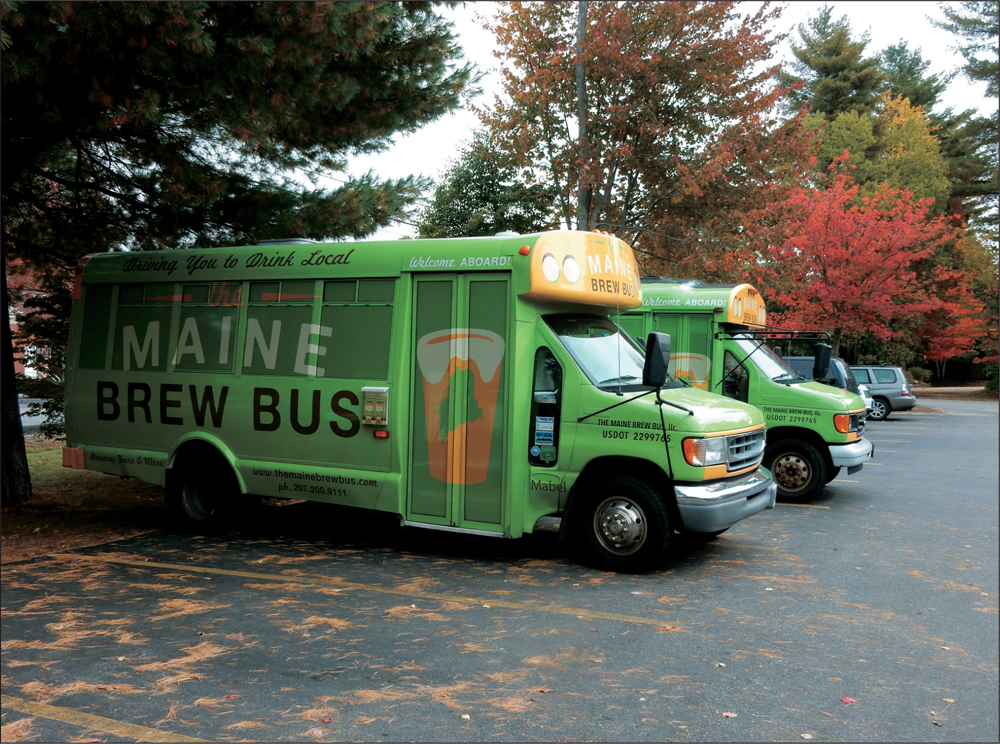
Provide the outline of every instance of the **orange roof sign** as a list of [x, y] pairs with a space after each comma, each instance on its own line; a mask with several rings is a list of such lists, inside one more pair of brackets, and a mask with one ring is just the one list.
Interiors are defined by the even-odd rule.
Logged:
[[525, 298], [597, 305], [627, 309], [639, 307], [643, 302], [637, 267], [631, 247], [616, 237], [604, 233], [570, 232], [546, 232], [540, 236], [532, 248], [530, 262], [530, 291], [520, 295]]

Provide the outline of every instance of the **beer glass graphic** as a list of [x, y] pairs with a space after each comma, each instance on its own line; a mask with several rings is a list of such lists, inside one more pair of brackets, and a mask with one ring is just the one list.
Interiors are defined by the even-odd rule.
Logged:
[[671, 356], [669, 365], [670, 371], [675, 377], [689, 380], [692, 386], [708, 391], [708, 381], [711, 361], [707, 356], [692, 353], [688, 354], [679, 353]]
[[[483, 482], [487, 478], [500, 378], [499, 371], [505, 348], [504, 339], [495, 333], [483, 329], [453, 328], [427, 334], [418, 340], [416, 354], [423, 381], [425, 422], [431, 475], [436, 480], [447, 483], [472, 485]], [[466, 394], [467, 386], [453, 384], [453, 378], [463, 372], [459, 379], [471, 380], [473, 394], [467, 398], [468, 410], [464, 421], [451, 421], [450, 413], [458, 402], [452, 398]]]

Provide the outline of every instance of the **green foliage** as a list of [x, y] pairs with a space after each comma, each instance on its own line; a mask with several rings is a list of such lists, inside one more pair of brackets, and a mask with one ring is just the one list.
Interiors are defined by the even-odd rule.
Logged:
[[419, 225], [419, 238], [466, 237], [490, 235], [509, 230], [524, 234], [552, 228], [557, 223], [552, 216], [556, 194], [553, 186], [527, 185], [520, 181], [516, 168], [500, 165], [484, 134], [477, 133], [470, 144], [463, 148], [459, 157], [451, 166], [435, 191], [431, 202], [421, 215]]
[[[809, 103], [813, 118], [826, 120], [832, 125], [823, 132], [826, 138], [818, 160], [822, 171], [846, 150], [851, 152], [860, 183], [886, 181], [898, 187], [908, 187], [918, 195], [935, 197], [935, 212], [952, 214], [956, 222], [970, 223], [974, 229], [990, 229], [996, 222], [997, 177], [996, 162], [997, 127], [995, 118], [975, 117], [974, 112], [932, 111], [943, 91], [956, 75], [928, 74], [929, 62], [902, 41], [883, 50], [876, 58], [862, 58], [869, 39], [854, 40], [845, 17], [834, 23], [830, 6], [824, 6], [817, 17], [799, 28], [800, 44], [793, 47], [797, 60], [782, 77], [787, 83], [802, 82], [803, 88], [791, 95], [792, 108]], [[909, 114], [906, 124], [897, 122], [894, 135], [886, 135], [886, 100], [905, 100], [913, 111], [924, 111], [925, 125]], [[874, 141], [869, 141], [867, 129], [871, 128]], [[937, 139], [936, 145], [927, 138], [928, 134]], [[809, 126], [818, 130], [815, 120]], [[979, 49], [988, 53], [988, 45]], [[902, 139], [907, 143], [899, 150]]]
[[[973, 227], [983, 232], [995, 243], [1000, 231], [1000, 205], [998, 201], [998, 166], [1000, 162], [1000, 110], [995, 110], [991, 115], [968, 120], [961, 128], [955, 127], [961, 136], [959, 152], [962, 157], [961, 181], [966, 190], [980, 205], [978, 212], [985, 213], [983, 218], [973, 223]], [[946, 19], [936, 25], [963, 39], [956, 47], [966, 60], [963, 71], [971, 80], [985, 82], [987, 96], [997, 99], [1000, 74], [1000, 4], [995, 0], [965, 0], [956, 6], [940, 3]]]
[[874, 104], [884, 83], [884, 76], [877, 58], [864, 56], [869, 37], [864, 36], [859, 40], [852, 39], [850, 27], [845, 17], [833, 21], [831, 5], [824, 5], [816, 16], [798, 27], [800, 45], [792, 44], [792, 51], [797, 60], [791, 66], [792, 73], [783, 73], [782, 78], [786, 84], [801, 83], [802, 87], [792, 92], [787, 101], [788, 108], [793, 111], [807, 105], [810, 111], [821, 113], [829, 122], [844, 112], [867, 113]]
[[991, 391], [997, 391], [1000, 387], [1000, 368], [997, 364], [993, 364], [986, 367], [983, 372], [983, 376], [986, 381], [985, 389]]
[[15, 316], [20, 329], [14, 341], [22, 352], [24, 365], [34, 372], [34, 376], [18, 375], [18, 392], [37, 401], [28, 405], [27, 412], [31, 416], [45, 415], [44, 419], [39, 426], [39, 433], [48, 438], [62, 437], [65, 433], [63, 414], [63, 399], [66, 365], [66, 350], [68, 341], [71, 298], [70, 290], [64, 285], [53, 287], [51, 292], [26, 299], [24, 303], [24, 311]]
[[895, 98], [899, 97], [907, 99], [912, 107], [922, 107], [928, 112], [938, 103], [940, 95], [952, 81], [957, 73], [948, 73], [939, 78], [937, 74], [926, 74], [931, 62], [923, 60], [920, 50], [910, 50], [902, 39], [898, 44], [888, 47], [880, 53], [881, 65], [885, 79], [885, 90]]
[[[828, 170], [832, 162], [846, 152], [850, 153], [852, 166], [858, 167], [863, 164], [875, 153], [877, 145], [874, 134], [874, 124], [872, 117], [852, 111], [840, 114], [823, 129], [824, 138], [817, 157], [817, 162], [821, 171]], [[821, 123], [826, 119], [822, 113], [813, 113], [808, 118], [809, 125], [815, 126], [817, 122]]]
[[970, 79], [987, 82], [987, 95], [996, 98], [998, 94], [998, 77], [1000, 77], [1000, 56], [998, 52], [997, 41], [1000, 34], [1000, 4], [995, 0], [965, 0], [957, 4], [959, 8], [943, 3], [939, 3], [947, 20], [935, 24], [964, 39], [965, 43], [958, 44], [958, 50], [966, 60], [964, 71]]
[[[824, 171], [846, 151], [851, 155], [852, 180], [862, 186], [859, 196], [870, 196], [885, 183], [898, 190], [907, 189], [918, 198], [934, 199], [933, 214], [942, 214], [949, 205], [948, 164], [942, 154], [940, 142], [933, 134], [930, 122], [922, 109], [913, 107], [904, 99], [891, 99], [888, 93], [883, 95], [876, 109], [868, 114], [850, 111], [839, 114], [824, 130], [825, 137], [818, 156], [818, 164]], [[822, 115], [811, 114], [812, 123]]]
[[928, 384], [932, 381], [933, 373], [931, 370], [921, 367], [910, 367], [906, 371], [911, 381], [920, 384]]
[[[406, 212], [426, 183], [413, 178], [382, 182], [366, 176], [330, 190], [310, 189], [279, 174], [294, 169], [315, 175], [343, 168], [347, 154], [383, 151], [395, 133], [411, 131], [457, 106], [472, 77], [472, 68], [453, 66], [459, 52], [448, 27], [426, 3], [325, 3], [227, 2], [92, 3], [4, 3], [1, 23], [11, 42], [2, 59], [4, 224], [11, 224], [8, 252], [29, 257], [44, 252], [31, 234], [63, 223], [82, 249], [189, 247], [298, 235], [329, 239], [366, 235]], [[55, 206], [46, 197], [55, 188], [62, 198]]]
[[851, 364], [886, 364], [903, 368], [923, 361], [922, 355], [914, 351], [915, 341], [910, 333], [896, 339], [880, 339], [869, 333], [860, 333], [842, 337], [839, 354]]

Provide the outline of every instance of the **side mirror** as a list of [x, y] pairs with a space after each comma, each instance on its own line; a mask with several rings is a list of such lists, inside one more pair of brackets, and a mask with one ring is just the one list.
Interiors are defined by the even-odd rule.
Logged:
[[827, 344], [819, 343], [815, 345], [815, 357], [813, 369], [813, 379], [819, 381], [827, 378], [831, 359], [832, 347]]
[[774, 351], [777, 357], [779, 358], [783, 358], [783, 354], [782, 349], [780, 346], [774, 346]]
[[657, 388], [662, 388], [666, 381], [670, 355], [671, 342], [669, 334], [653, 332], [648, 335], [646, 342], [645, 358], [642, 385]]

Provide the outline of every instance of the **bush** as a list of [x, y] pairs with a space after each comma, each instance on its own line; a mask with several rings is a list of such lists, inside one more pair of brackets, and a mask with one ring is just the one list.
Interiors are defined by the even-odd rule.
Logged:
[[1000, 366], [993, 364], [988, 366], [984, 369], [983, 376], [986, 380], [985, 389], [989, 391], [997, 391], [1000, 386]]
[[921, 367], [911, 367], [906, 371], [911, 380], [916, 384], [928, 384], [931, 382], [933, 375], [932, 371]]

